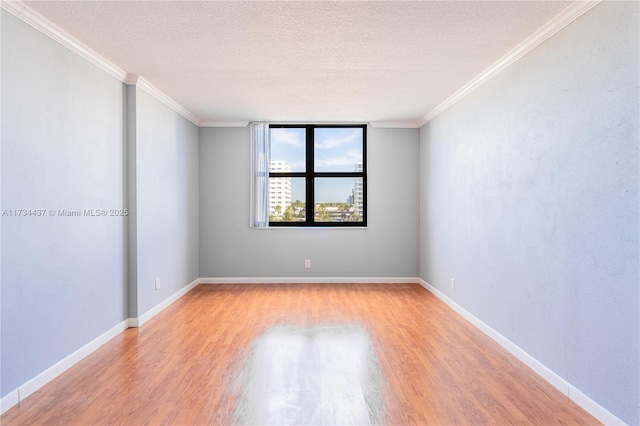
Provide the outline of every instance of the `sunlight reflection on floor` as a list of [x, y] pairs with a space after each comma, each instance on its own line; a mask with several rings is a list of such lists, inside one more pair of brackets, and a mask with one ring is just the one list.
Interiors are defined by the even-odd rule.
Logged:
[[234, 419], [241, 424], [377, 424], [383, 422], [384, 404], [380, 383], [382, 374], [371, 340], [365, 328], [357, 325], [303, 327], [288, 326], [273, 327], [257, 338], [252, 347], [251, 353], [239, 377], [240, 394]]

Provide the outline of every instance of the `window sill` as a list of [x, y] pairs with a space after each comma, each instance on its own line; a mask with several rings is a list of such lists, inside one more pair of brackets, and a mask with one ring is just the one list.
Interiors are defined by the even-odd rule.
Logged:
[[335, 230], [366, 230], [370, 227], [366, 226], [304, 226], [282, 226], [260, 227], [255, 227], [251, 226], [250, 229], [261, 230], [328, 230], [326, 229]]

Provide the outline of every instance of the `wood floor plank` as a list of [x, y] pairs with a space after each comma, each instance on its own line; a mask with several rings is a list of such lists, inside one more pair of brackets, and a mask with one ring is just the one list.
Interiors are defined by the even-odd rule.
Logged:
[[[224, 285], [200, 285], [138, 329], [128, 329], [0, 417], [2, 425], [25, 424], [85, 425], [94, 424], [231, 424], [242, 419], [236, 411], [251, 382], [242, 383], [242, 373], [254, 355], [256, 342], [271, 330], [312, 334], [325, 343], [327, 339], [322, 327], [350, 327], [354, 330], [366, 330], [380, 373], [381, 417], [372, 419], [381, 424], [599, 424], [596, 420], [430, 293], [417, 284], [268, 284]], [[325, 405], [325, 415], [340, 411]], [[299, 389], [309, 395], [310, 389]]]

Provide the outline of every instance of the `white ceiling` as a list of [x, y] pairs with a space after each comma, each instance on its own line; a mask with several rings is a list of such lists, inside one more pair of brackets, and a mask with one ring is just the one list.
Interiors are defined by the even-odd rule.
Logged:
[[571, 1], [320, 1], [247, 1], [27, 1], [27, 5], [128, 73], [140, 76], [203, 121], [338, 121], [418, 123], [464, 85], [484, 71], [570, 5]]

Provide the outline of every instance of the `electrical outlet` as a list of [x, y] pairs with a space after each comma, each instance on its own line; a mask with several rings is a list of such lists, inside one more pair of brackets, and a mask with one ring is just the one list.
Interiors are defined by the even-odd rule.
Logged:
[[306, 259], [304, 264], [306, 269], [310, 269], [311, 267], [311, 263], [310, 259]]
[[155, 290], [159, 290], [160, 288], [160, 278], [156, 278], [155, 281]]
[[451, 289], [454, 290], [455, 290], [455, 280], [453, 277], [451, 280]]

